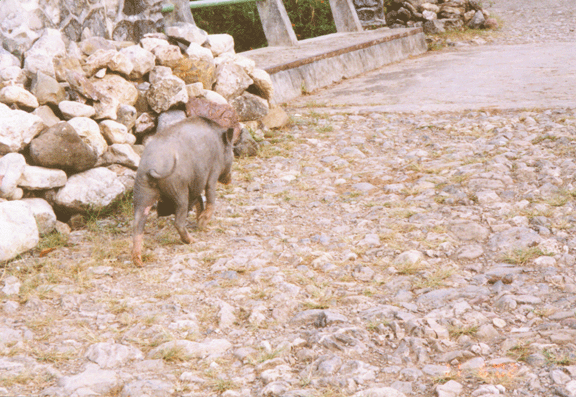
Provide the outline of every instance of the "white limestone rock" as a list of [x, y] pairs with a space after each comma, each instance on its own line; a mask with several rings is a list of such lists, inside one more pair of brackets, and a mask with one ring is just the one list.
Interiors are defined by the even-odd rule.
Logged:
[[3, 244], [0, 244], [0, 262], [9, 260], [35, 247], [39, 241], [39, 232], [37, 224], [32, 211], [28, 205], [19, 201], [9, 201], [5, 202], [0, 202], [0, 240]]
[[50, 233], [56, 228], [57, 220], [56, 216], [52, 207], [47, 201], [41, 198], [26, 198], [19, 201], [28, 206], [32, 212], [37, 223], [40, 236], [41, 235], [45, 235]]
[[66, 56], [66, 47], [63, 35], [59, 30], [49, 28], [44, 30], [42, 35], [25, 54], [24, 68], [29, 76], [34, 75], [39, 71], [40, 71], [51, 77], [56, 78], [55, 71], [52, 59], [57, 56]]
[[4, 104], [0, 103], [0, 155], [10, 152], [17, 152], [23, 149], [36, 136], [46, 127], [42, 119], [39, 117], [21, 110], [13, 110]]
[[9, 153], [0, 158], [0, 198], [13, 199], [17, 188], [19, 179], [20, 179], [26, 165], [25, 159], [23, 155], [19, 153]]
[[26, 165], [18, 181], [18, 186], [28, 190], [43, 190], [56, 188], [64, 186], [66, 184], [67, 178], [66, 174], [63, 170], [34, 166]]
[[93, 106], [87, 105], [79, 102], [73, 101], [61, 101], [58, 105], [59, 109], [66, 120], [69, 120], [76, 117], [87, 117], [89, 118], [95, 115], [95, 110]]
[[217, 68], [216, 75], [216, 82], [214, 85], [214, 90], [228, 100], [230, 100], [242, 94], [253, 82], [253, 81], [241, 66], [229, 60], [220, 64]]
[[185, 104], [188, 100], [188, 95], [184, 81], [176, 76], [170, 75], [152, 84], [146, 95], [147, 100], [149, 105], [157, 114], [167, 110], [176, 105], [181, 103]]
[[234, 40], [232, 36], [228, 34], [211, 34], [203, 45], [205, 47], [210, 49], [214, 57], [218, 57], [222, 54], [227, 53], [234, 54]]
[[132, 360], [140, 360], [144, 358], [143, 353], [138, 349], [134, 347], [116, 343], [109, 343], [104, 342], [92, 344], [86, 352], [86, 358], [98, 364], [102, 369], [113, 368], [125, 365]]
[[133, 68], [129, 75], [130, 79], [140, 79], [145, 75], [150, 72], [155, 65], [155, 55], [151, 52], [145, 49], [138, 45], [134, 45], [124, 48], [118, 52], [123, 55], [132, 63]]
[[72, 175], [64, 187], [58, 191], [55, 197], [56, 204], [71, 210], [82, 211], [91, 208], [99, 209], [105, 207], [111, 203], [125, 192], [125, 187], [114, 172], [105, 168], [99, 167], [78, 174]]
[[107, 150], [108, 145], [101, 133], [99, 125], [92, 119], [85, 117], [75, 117], [67, 121], [70, 124], [85, 143], [89, 145], [99, 157]]
[[134, 144], [136, 141], [136, 137], [128, 132], [127, 126], [112, 120], [105, 120], [99, 123], [102, 134], [106, 140], [110, 145], [115, 144]]
[[20, 86], [14, 85], [10, 85], [0, 89], [0, 102], [10, 105], [14, 104], [20, 107], [31, 108], [35, 108], [39, 106], [38, 101], [35, 96], [24, 88]]

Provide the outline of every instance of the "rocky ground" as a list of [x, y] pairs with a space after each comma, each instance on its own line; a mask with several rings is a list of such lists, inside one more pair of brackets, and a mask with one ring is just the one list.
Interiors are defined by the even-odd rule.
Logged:
[[[220, 186], [215, 217], [208, 232], [194, 231], [195, 243], [183, 246], [169, 218], [150, 217], [146, 230], [144, 268], [134, 268], [129, 259], [131, 210], [129, 198], [120, 202], [113, 214], [88, 214], [85, 225], [68, 236], [49, 235], [35, 251], [0, 267], [0, 395], [87, 396], [429, 396], [576, 396], [576, 207], [575, 202], [576, 109], [536, 109], [447, 113], [319, 113], [309, 106], [289, 109], [293, 123], [282, 131], [265, 133], [260, 156], [236, 161], [232, 186]], [[493, 6], [505, 11], [516, 3], [499, 0]], [[503, 34], [522, 28], [513, 17]], [[546, 22], [535, 35], [546, 41]]]

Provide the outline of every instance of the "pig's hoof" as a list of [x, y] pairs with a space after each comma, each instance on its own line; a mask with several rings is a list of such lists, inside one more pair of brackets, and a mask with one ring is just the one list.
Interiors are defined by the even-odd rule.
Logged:
[[182, 236], [182, 241], [187, 244], [191, 244], [194, 240], [190, 235], [190, 234], [185, 235], [187, 236]]
[[135, 266], [140, 267], [144, 266], [143, 265], [142, 259], [141, 256], [142, 255], [134, 254], [132, 257], [133, 262]]
[[201, 230], [205, 230], [208, 228], [208, 224], [210, 220], [209, 218], [201, 216], [198, 222], [198, 228]]

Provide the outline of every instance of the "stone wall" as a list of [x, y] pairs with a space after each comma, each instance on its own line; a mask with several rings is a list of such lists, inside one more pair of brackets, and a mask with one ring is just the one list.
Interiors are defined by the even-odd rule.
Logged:
[[118, 41], [130, 41], [137, 42], [144, 34], [158, 31], [164, 27], [164, 19], [161, 12], [162, 0], [2, 0], [0, 11], [0, 39], [5, 49], [20, 58], [29, 49], [45, 28], [59, 29], [70, 41], [79, 41], [93, 36], [97, 36]]
[[354, 5], [360, 21], [363, 27], [378, 27], [386, 25], [385, 17], [384, 15], [383, 0], [354, 0]]

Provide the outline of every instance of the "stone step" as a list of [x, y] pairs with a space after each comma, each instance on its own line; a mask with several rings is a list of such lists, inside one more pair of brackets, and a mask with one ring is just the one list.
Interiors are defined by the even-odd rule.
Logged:
[[270, 75], [274, 86], [275, 92], [272, 102], [279, 104], [324, 87], [378, 68], [427, 51], [425, 37], [421, 28], [394, 29], [382, 28], [376, 30], [347, 33], [336, 33], [300, 41], [297, 46], [277, 47], [267, 47], [240, 53], [256, 62], [257, 67], [266, 70]]

